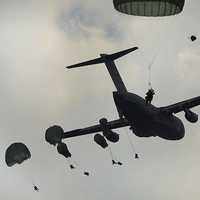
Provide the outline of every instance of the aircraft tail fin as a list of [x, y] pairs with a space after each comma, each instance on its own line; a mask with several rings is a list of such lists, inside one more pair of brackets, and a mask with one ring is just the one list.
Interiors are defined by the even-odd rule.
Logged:
[[105, 57], [108, 58], [108, 59], [113, 61], [129, 53], [138, 49], [138, 47], [134, 47], [129, 49], [128, 49], [112, 54], [100, 54], [101, 57], [91, 60], [87, 61], [72, 65], [65, 67], [69, 69], [73, 68], [80, 67], [81, 67], [89, 65], [104, 63], [105, 63]]

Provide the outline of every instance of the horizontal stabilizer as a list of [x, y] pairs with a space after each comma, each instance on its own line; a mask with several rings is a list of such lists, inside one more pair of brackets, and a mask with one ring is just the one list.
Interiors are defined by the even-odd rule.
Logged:
[[108, 60], [109, 59], [113, 61], [116, 59], [117, 59], [129, 53], [138, 49], [138, 47], [134, 47], [129, 49], [128, 49], [112, 54], [101, 54], [100, 53], [101, 57], [91, 60], [83, 62], [69, 66], [66, 67], [69, 69], [79, 67], [90, 65], [102, 63], [106, 62], [105, 61], [105, 56]]
[[72, 65], [67, 67], [68, 69], [73, 68], [85, 66], [91, 65], [95, 64], [104, 63], [104, 59], [102, 58], [98, 58], [96, 59], [95, 59], [84, 62]]

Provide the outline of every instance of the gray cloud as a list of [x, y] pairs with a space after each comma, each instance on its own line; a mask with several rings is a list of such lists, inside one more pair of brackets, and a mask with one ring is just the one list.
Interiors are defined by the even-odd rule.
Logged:
[[[88, 40], [95, 36], [103, 37], [108, 40], [118, 40], [123, 38], [123, 34], [120, 29], [121, 26], [112, 19], [112, 13], [107, 12], [107, 9], [100, 10], [98, 7], [94, 8], [94, 2], [88, 1], [80, 3], [81, 2], [76, 1], [73, 3], [71, 3], [70, 9], [68, 8], [63, 9], [59, 18], [58, 19], [58, 24], [61, 29], [61, 30], [65, 31], [67, 37], [77, 40], [83, 39]], [[106, 0], [105, 3], [106, 5]]]

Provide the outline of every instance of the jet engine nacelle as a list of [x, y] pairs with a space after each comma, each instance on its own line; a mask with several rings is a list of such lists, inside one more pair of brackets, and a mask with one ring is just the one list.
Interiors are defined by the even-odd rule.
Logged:
[[108, 145], [105, 138], [103, 138], [105, 137], [99, 134], [96, 134], [94, 137], [94, 141], [103, 148], [106, 149], [104, 148], [108, 147]]
[[103, 133], [107, 140], [111, 142], [115, 143], [119, 141], [119, 134], [117, 134], [117, 133], [110, 130], [108, 132], [104, 133]]
[[107, 125], [107, 119], [105, 118], [103, 118], [99, 120], [100, 125], [104, 136], [108, 141], [115, 143], [119, 141], [119, 134], [116, 133], [109, 129], [109, 127]]
[[188, 109], [183, 110], [185, 111], [185, 117], [188, 121], [192, 123], [196, 123], [198, 120], [198, 115], [190, 110]]

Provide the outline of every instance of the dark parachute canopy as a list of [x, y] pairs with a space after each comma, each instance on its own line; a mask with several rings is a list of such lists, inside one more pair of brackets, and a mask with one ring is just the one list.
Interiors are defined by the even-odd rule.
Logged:
[[60, 142], [57, 146], [57, 149], [58, 153], [62, 155], [67, 158], [71, 157], [71, 153], [70, 153], [66, 144], [61, 142], [61, 144]]
[[26, 146], [25, 144], [21, 143], [14, 143], [12, 144], [8, 147], [6, 151], [5, 158], [6, 164], [10, 167], [17, 163], [17, 164], [21, 164], [24, 161], [30, 158], [31, 158], [31, 154], [29, 150]]
[[185, 1], [186, 0], [113, 0], [114, 8], [120, 12], [131, 15], [142, 16], [149, 16], [153, 17], [162, 16], [167, 16], [174, 15], [180, 13], [183, 9]]
[[62, 127], [55, 125], [50, 127], [46, 130], [45, 137], [46, 141], [51, 144], [55, 146], [56, 144], [61, 143], [62, 139], [62, 138], [64, 131], [62, 128]]

